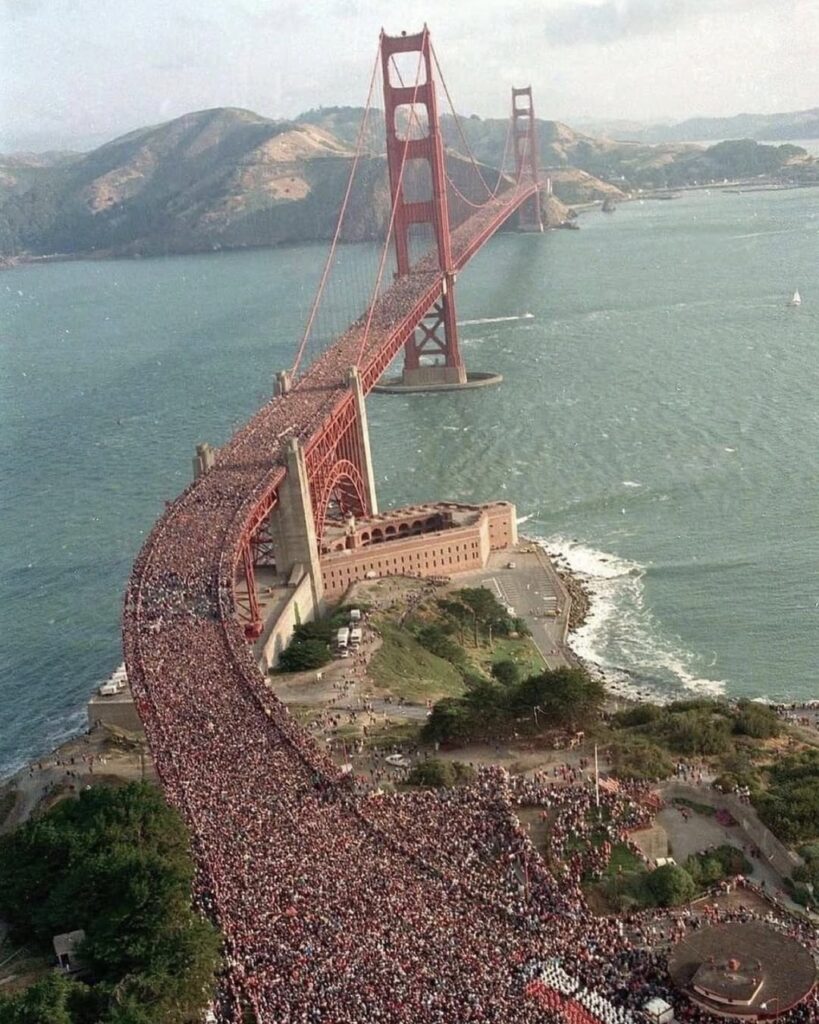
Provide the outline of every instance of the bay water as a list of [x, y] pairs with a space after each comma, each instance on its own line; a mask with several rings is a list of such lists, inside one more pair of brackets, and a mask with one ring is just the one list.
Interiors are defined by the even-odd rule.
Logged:
[[[579, 232], [497, 235], [457, 280], [462, 347], [470, 369], [501, 371], [504, 384], [484, 391], [368, 398], [378, 492], [383, 506], [447, 498], [473, 502], [500, 497], [516, 502], [523, 529], [584, 574], [595, 599], [590, 618], [575, 639], [576, 649], [627, 691], [669, 695], [711, 693], [789, 700], [819, 699], [819, 190], [743, 194], [689, 193], [674, 202], [629, 202], [610, 215], [588, 212]], [[322, 247], [306, 247], [137, 261], [89, 261], [18, 267], [0, 274], [0, 777], [83, 726], [87, 696], [120, 660], [120, 600], [132, 561], [164, 502], [187, 485], [197, 442], [221, 443], [270, 393], [275, 371], [289, 364], [323, 260]], [[372, 265], [373, 248], [358, 245], [343, 252], [352, 271]], [[804, 300], [798, 310], [785, 305], [796, 287]]]

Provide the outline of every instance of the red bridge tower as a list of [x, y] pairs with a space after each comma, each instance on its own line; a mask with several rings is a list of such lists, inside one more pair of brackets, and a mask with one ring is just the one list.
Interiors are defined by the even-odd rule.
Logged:
[[[454, 294], [455, 276], [451, 244], [445, 159], [439, 124], [429, 30], [425, 27], [419, 34], [381, 37], [381, 56], [386, 126], [386, 148], [392, 203], [394, 208], [393, 223], [398, 278], [411, 273], [410, 235], [413, 224], [430, 225], [434, 236], [438, 265], [443, 278], [442, 294], [409, 337], [404, 346], [404, 367], [400, 380], [383, 381], [376, 390], [393, 391], [446, 389], [500, 382], [500, 374], [467, 374], [459, 346]], [[536, 185], [538, 178], [535, 123], [531, 87], [513, 90], [512, 116], [517, 185], [528, 178]], [[535, 192], [520, 210], [519, 225], [522, 230], [543, 231], [539, 192]], [[418, 53], [418, 78], [411, 84], [402, 81], [395, 62], [395, 54]], [[419, 199], [407, 199], [407, 193], [426, 184], [427, 194]], [[425, 118], [413, 114], [416, 107], [424, 108]], [[425, 126], [427, 134], [418, 137]]]
[[[381, 54], [386, 124], [386, 145], [391, 194], [395, 210], [393, 226], [398, 277], [410, 273], [410, 229], [412, 224], [430, 224], [434, 234], [439, 267], [444, 277], [443, 294], [406, 342], [402, 385], [411, 387], [465, 385], [467, 377], [458, 342], [454, 296], [454, 285], [443, 146], [441, 139], [433, 74], [429, 31], [425, 26], [421, 33], [392, 37], [382, 34]], [[420, 67], [417, 81], [410, 84], [396, 82], [395, 53], [419, 52]], [[413, 169], [413, 182], [428, 180], [431, 187], [428, 196], [421, 200], [407, 201], [404, 171], [414, 161], [426, 161], [428, 174]], [[427, 135], [415, 139], [410, 118], [413, 105], [425, 107]], [[434, 357], [432, 365], [422, 365], [421, 356]], [[424, 118], [416, 118], [416, 124], [423, 127]]]
[[[512, 104], [513, 132], [517, 183], [525, 180], [527, 169], [533, 182], [538, 182], [538, 164], [537, 141], [534, 110], [531, 85], [520, 89], [512, 88]], [[518, 225], [521, 231], [543, 231], [539, 191], [533, 195], [520, 209]]]

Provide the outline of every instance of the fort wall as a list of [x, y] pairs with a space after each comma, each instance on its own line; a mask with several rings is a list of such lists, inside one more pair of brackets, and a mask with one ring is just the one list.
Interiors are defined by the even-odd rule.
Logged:
[[515, 506], [505, 501], [476, 506], [442, 503], [398, 509], [357, 522], [342, 535], [328, 534], [321, 560], [322, 581], [325, 597], [335, 601], [356, 581], [393, 575], [429, 576], [449, 576], [482, 568], [486, 565], [490, 551], [506, 549], [517, 542], [516, 513]]

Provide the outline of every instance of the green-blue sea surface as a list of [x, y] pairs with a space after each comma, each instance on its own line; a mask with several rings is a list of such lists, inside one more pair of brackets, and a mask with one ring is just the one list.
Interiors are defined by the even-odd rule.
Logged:
[[[619, 686], [664, 694], [713, 692], [783, 699], [819, 699], [819, 191], [689, 194], [673, 202], [633, 202], [611, 214], [587, 213], [578, 232], [497, 235], [457, 280], [462, 346], [470, 369], [502, 371], [501, 387], [472, 393], [368, 398], [379, 498], [384, 506], [444, 498], [472, 501], [501, 497], [513, 500], [527, 530], [586, 574], [596, 599], [591, 617], [574, 642], [581, 654], [601, 664]], [[0, 276], [0, 775], [82, 726], [86, 698], [120, 661], [120, 599], [132, 560], [163, 505], [188, 483], [196, 442], [222, 443], [270, 392], [274, 371], [289, 364], [323, 260], [321, 246], [138, 261], [79, 262], [17, 267]], [[344, 250], [345, 273], [366, 282], [375, 258], [372, 246]], [[346, 315], [344, 289], [335, 289], [327, 317]], [[798, 310], [785, 305], [795, 287], [804, 301]]]

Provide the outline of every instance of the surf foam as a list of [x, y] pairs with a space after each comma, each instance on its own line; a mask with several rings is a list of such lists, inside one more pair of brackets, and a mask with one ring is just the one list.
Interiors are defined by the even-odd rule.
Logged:
[[712, 695], [724, 694], [725, 682], [698, 674], [696, 667], [698, 657], [664, 629], [645, 603], [645, 566], [561, 535], [555, 535], [540, 543], [558, 566], [569, 570], [581, 580], [590, 595], [590, 608], [585, 623], [568, 637], [570, 646], [585, 663], [597, 667], [611, 690], [624, 696], [668, 700], [680, 695], [681, 691]]

